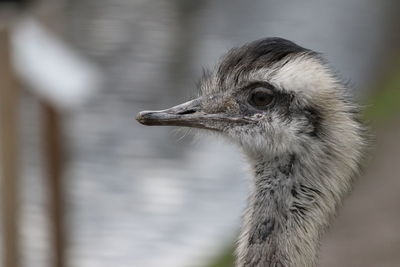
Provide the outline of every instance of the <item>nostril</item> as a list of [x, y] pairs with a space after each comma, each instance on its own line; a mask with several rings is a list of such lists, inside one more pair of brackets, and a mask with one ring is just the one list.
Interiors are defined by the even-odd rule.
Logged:
[[183, 115], [192, 114], [196, 112], [198, 110], [194, 109], [190, 109], [180, 112], [176, 113], [179, 115]]

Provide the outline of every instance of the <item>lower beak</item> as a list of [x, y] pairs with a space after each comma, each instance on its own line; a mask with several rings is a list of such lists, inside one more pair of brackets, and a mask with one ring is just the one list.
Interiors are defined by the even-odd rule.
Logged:
[[208, 114], [202, 111], [202, 97], [195, 99], [168, 109], [156, 111], [143, 111], [138, 114], [136, 120], [142, 124], [152, 126], [156, 125], [173, 126], [181, 126], [217, 130], [221, 130], [221, 123], [236, 122], [248, 123], [249, 119], [238, 117], [228, 116], [224, 113]]

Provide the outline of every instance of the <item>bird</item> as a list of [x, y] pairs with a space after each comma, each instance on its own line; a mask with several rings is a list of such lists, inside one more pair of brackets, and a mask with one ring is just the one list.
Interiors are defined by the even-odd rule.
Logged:
[[240, 234], [237, 242], [235, 267], [312, 267], [317, 265], [321, 239], [331, 223], [343, 201], [350, 191], [362, 168], [368, 145], [368, 131], [360, 117], [360, 107], [353, 99], [348, 86], [320, 53], [303, 47], [291, 41], [276, 36], [253, 41], [229, 50], [220, 60], [212, 71], [205, 71], [199, 83], [199, 96], [189, 101], [167, 109], [155, 111], [142, 111], [136, 116], [137, 121], [145, 125], [179, 126], [197, 128], [223, 136], [238, 146], [248, 160], [252, 175], [247, 205], [243, 215]]

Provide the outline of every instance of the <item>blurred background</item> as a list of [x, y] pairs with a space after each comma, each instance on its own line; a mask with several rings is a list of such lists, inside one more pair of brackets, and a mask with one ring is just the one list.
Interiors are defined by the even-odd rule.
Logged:
[[369, 0], [250, 1], [228, 0], [168, 1], [146, 0], [1, 0], [0, 5], [0, 118], [1, 234], [0, 259], [4, 267], [128, 267], [220, 267], [233, 266], [233, 248], [246, 198], [248, 180], [245, 160], [234, 147], [206, 137], [194, 140], [191, 134], [168, 127], [155, 128], [143, 127], [135, 121], [136, 112], [146, 109], [161, 109], [185, 101], [196, 94], [196, 81], [201, 75], [203, 67], [212, 67], [229, 48], [266, 36], [278, 36], [292, 40], [303, 46], [323, 53], [332, 66], [353, 89], [356, 99], [364, 105], [364, 119], [370, 123], [376, 138], [374, 151], [364, 173], [322, 243], [320, 266], [400, 266], [400, 48], [400, 2], [396, 0], [377, 1]]

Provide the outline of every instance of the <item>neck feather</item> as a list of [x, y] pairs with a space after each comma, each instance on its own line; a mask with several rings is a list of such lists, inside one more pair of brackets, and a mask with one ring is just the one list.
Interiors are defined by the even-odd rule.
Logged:
[[[320, 238], [344, 195], [349, 190], [353, 168], [335, 159], [333, 153], [324, 153], [317, 157], [310, 158], [305, 155], [290, 154], [282, 157], [270, 158], [261, 157], [253, 161], [254, 178], [246, 212], [244, 218], [242, 231], [237, 251], [238, 257], [237, 266], [244, 267], [265, 267], [274, 266], [297, 267], [315, 266]], [[342, 168], [342, 172], [335, 172], [338, 168]]]

